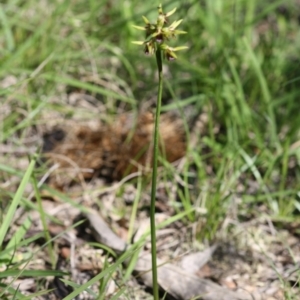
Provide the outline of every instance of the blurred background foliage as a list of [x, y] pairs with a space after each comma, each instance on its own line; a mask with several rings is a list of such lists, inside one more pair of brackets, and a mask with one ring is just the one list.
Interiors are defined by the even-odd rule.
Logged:
[[[188, 0], [183, 1], [166, 1], [162, 2], [165, 12], [177, 7], [174, 19], [183, 19], [180, 29], [187, 31], [175, 44], [189, 46], [188, 50], [180, 52], [177, 62], [165, 63], [165, 86], [163, 98], [164, 110], [192, 107], [191, 120], [205, 111], [207, 122], [207, 131], [198, 137], [198, 141], [188, 153], [189, 159], [186, 173], [184, 178], [194, 185], [194, 189], [189, 196], [187, 190], [183, 196], [197, 199], [201, 193], [209, 193], [208, 200], [203, 205], [207, 208], [213, 223], [212, 235], [227, 209], [228, 192], [235, 192], [241, 181], [245, 187], [249, 182], [256, 181], [260, 187], [254, 196], [245, 189], [243, 200], [247, 205], [246, 215], [256, 212], [250, 204], [266, 203], [270, 214], [277, 218], [296, 218], [300, 211], [299, 197], [300, 177], [299, 169], [300, 87], [299, 49], [300, 45], [299, 19], [300, 15], [300, 2], [295, 0], [265, 1], [227, 0]], [[2, 85], [0, 100], [3, 105], [8, 103], [14, 107], [13, 112], [1, 118], [2, 142], [13, 139], [22, 145], [22, 135], [28, 127], [43, 123], [39, 112], [50, 110], [60, 111], [67, 118], [71, 118], [74, 112], [64, 108], [64, 94], [77, 90], [92, 94], [107, 107], [107, 111], [113, 115], [121, 111], [139, 110], [145, 102], [153, 107], [156, 97], [157, 79], [154, 59], [148, 58], [138, 46], [130, 42], [143, 39], [142, 33], [133, 29], [132, 24], [143, 26], [142, 14], [154, 21], [156, 14], [156, 3], [144, 1], [83, 0], [2, 0], [0, 6], [0, 79], [4, 82], [10, 75], [17, 79], [12, 85]], [[85, 118], [106, 118], [92, 111]], [[216, 182], [210, 186], [212, 176]]]

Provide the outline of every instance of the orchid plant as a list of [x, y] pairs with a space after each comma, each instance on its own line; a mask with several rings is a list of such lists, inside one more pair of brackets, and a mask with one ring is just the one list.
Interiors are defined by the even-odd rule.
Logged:
[[169, 22], [168, 18], [175, 13], [176, 8], [166, 14], [163, 11], [161, 3], [158, 7], [158, 15], [156, 23], [151, 23], [147, 18], [143, 16], [143, 19], [145, 23], [145, 27], [137, 26], [133, 26], [137, 29], [145, 31], [145, 41], [134, 41], [133, 44], [143, 45], [145, 54], [150, 55], [156, 54], [156, 58], [159, 78], [157, 104], [155, 118], [154, 138], [153, 161], [151, 196], [150, 214], [151, 242], [152, 264], [153, 294], [155, 300], [159, 300], [157, 277], [156, 244], [155, 210], [155, 202], [158, 158], [159, 142], [159, 124], [161, 105], [163, 82], [163, 72], [162, 56], [169, 61], [174, 61], [177, 57], [175, 52], [188, 48], [186, 46], [176, 47], [170, 47], [167, 43], [178, 35], [187, 33], [185, 31], [177, 30], [177, 27], [181, 24], [182, 20], [174, 21], [171, 25], [167, 26]]

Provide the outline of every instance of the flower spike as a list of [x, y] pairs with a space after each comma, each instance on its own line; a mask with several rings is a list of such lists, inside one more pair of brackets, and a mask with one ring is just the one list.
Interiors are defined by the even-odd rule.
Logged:
[[142, 17], [144, 22], [146, 25], [144, 27], [132, 25], [135, 29], [146, 31], [146, 40], [143, 42], [135, 41], [133, 44], [144, 45], [144, 52], [148, 55], [154, 54], [157, 49], [162, 50], [165, 58], [169, 60], [173, 60], [177, 58], [174, 52], [188, 48], [184, 46], [172, 48], [164, 43], [175, 37], [180, 34], [184, 34], [187, 32], [175, 29], [181, 24], [182, 20], [174, 21], [170, 26], [166, 27], [166, 24], [168, 24], [168, 17], [174, 14], [176, 10], [176, 7], [167, 13], [163, 13], [162, 5], [160, 4], [158, 7], [158, 15], [156, 23], [152, 23], [144, 16]]

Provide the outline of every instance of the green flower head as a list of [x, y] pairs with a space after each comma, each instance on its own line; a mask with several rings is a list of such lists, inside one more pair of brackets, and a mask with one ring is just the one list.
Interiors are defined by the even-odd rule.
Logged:
[[158, 49], [162, 50], [165, 58], [169, 60], [173, 60], [177, 58], [174, 52], [188, 48], [184, 46], [174, 48], [167, 46], [166, 42], [180, 34], [184, 34], [187, 32], [175, 29], [181, 24], [182, 20], [175, 21], [169, 26], [167, 26], [168, 22], [168, 17], [172, 15], [176, 10], [176, 8], [169, 12], [164, 15], [161, 3], [158, 7], [158, 15], [156, 23], [151, 23], [147, 18], [143, 16], [143, 19], [146, 25], [144, 27], [138, 26], [133, 26], [137, 29], [145, 31], [146, 38], [145, 41], [138, 41], [132, 42], [139, 45], [144, 45], [144, 52], [148, 55], [152, 55]]

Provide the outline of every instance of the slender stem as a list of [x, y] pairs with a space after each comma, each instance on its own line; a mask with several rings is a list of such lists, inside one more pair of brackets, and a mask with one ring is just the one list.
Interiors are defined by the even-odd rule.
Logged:
[[155, 119], [154, 138], [153, 161], [152, 185], [151, 194], [150, 216], [151, 234], [151, 242], [152, 264], [152, 269], [153, 291], [153, 295], [155, 300], [159, 300], [159, 294], [157, 276], [157, 272], [156, 249], [156, 238], [155, 215], [155, 208], [156, 192], [157, 170], [158, 161], [159, 139], [159, 123], [161, 106], [162, 92], [163, 85], [162, 62], [162, 54], [159, 48], [156, 51], [156, 58], [158, 69], [159, 82], [157, 102], [156, 112]]

